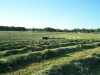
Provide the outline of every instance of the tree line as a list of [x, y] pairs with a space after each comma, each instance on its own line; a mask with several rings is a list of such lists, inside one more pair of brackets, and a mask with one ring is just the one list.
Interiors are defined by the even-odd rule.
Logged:
[[64, 30], [60, 29], [57, 29], [49, 27], [43, 28], [44, 29], [38, 28], [30, 28], [30, 29], [23, 27], [18, 27], [10, 26], [12, 27], [6, 26], [0, 26], [0, 31], [35, 31], [35, 32], [39, 31], [52, 32], [74, 32], [79, 33], [77, 32], [86, 33], [100, 33], [100, 28], [94, 29], [88, 29], [84, 28], [80, 29], [79, 28], [75, 28], [71, 30], [67, 29], [62, 29]]
[[83, 29], [75, 28], [71, 30], [67, 29], [60, 30], [62, 29], [57, 29], [49, 27], [45, 27], [47, 28], [41, 29], [33, 28], [32, 31], [40, 31], [53, 32], [75, 32], [79, 33], [77, 32], [86, 33], [100, 33], [100, 28], [94, 29], [89, 29], [81, 28]]
[[24, 31], [28, 30], [24, 27], [17, 27], [11, 26], [13, 27], [5, 26], [0, 26], [0, 31]]

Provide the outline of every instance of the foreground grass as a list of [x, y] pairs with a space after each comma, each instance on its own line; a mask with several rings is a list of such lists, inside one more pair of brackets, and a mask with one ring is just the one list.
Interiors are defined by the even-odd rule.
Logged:
[[[74, 46], [61, 47], [53, 49], [40, 51], [36, 52], [38, 51], [34, 52], [30, 52], [25, 54], [26, 53], [22, 54], [13, 55], [6, 57], [2, 57], [4, 58], [0, 59], [0, 66], [3, 67], [5, 66], [5, 68], [3, 68], [0, 70], [0, 72], [5, 73], [6, 72], [10, 72], [15, 70], [20, 69], [20, 66], [26, 66], [27, 64], [36, 63], [34, 62], [39, 62], [50, 59], [55, 58], [62, 57], [67, 54], [72, 53], [74, 53], [80, 51], [85, 50], [88, 48], [86, 47], [95, 48], [95, 46], [98, 47], [99, 45], [99, 43], [94, 43], [92, 44], [86, 45], [86, 44], [82, 46], [84, 47], [77, 47], [76, 45]], [[5, 69], [6, 71], [3, 70]]]
[[33, 63], [29, 65], [25, 68], [19, 70], [11, 73], [3, 74], [1, 75], [19, 75], [17, 74], [22, 75], [30, 75], [32, 72], [34, 74], [36, 72], [44, 69], [51, 66], [61, 64], [65, 62], [69, 62], [73, 60], [83, 59], [84, 58], [88, 58], [92, 56], [92, 54], [96, 53], [96, 52], [100, 53], [99, 49], [100, 49], [100, 47], [98, 48], [93, 49], [89, 49], [85, 51], [86, 50], [82, 51], [81, 51], [73, 53], [66, 54], [66, 55], [62, 57], [54, 58], [47, 60], [45, 60], [41, 62], [37, 63]]
[[[4, 31], [0, 31], [0, 65], [0, 70], [2, 70], [0, 74], [1, 75], [23, 75], [40, 74], [38, 73], [39, 71], [42, 75], [42, 72], [46, 72], [46, 70], [51, 71], [49, 70], [53, 68], [53, 66], [58, 67], [60, 68], [62, 65], [63, 64], [69, 63], [73, 61], [74, 60], [78, 60], [90, 58], [92, 57], [94, 53], [97, 54], [97, 53], [100, 54], [99, 50], [100, 48], [100, 35], [96, 34], [89, 34], [79, 33], [81, 34], [74, 33], [56, 32], [57, 33], [53, 32], [14, 32], [10, 31], [8, 32]], [[48, 34], [50, 38], [51, 37], [53, 36], [56, 38], [66, 38], [64, 39], [57, 39], [45, 40], [41, 40], [41, 36]], [[91, 70], [92, 74], [97, 75], [99, 75], [100, 74], [99, 70], [99, 63], [97, 67], [96, 66], [92, 69]], [[73, 66], [68, 65], [71, 67]], [[52, 74], [52, 73], [53, 72], [49, 73]], [[42, 58], [40, 57], [43, 56]], [[9, 72], [8, 70], [9, 68]]]
[[[33, 75], [67, 75], [65, 74], [70, 75], [98, 75], [100, 71], [97, 69], [98, 70], [94, 70], [97, 65], [99, 65], [100, 61], [100, 51], [98, 51], [97, 52], [99, 53], [99, 57], [98, 54], [95, 54], [97, 53], [93, 51], [93, 53], [91, 52], [90, 51], [88, 56], [86, 56], [88, 54], [88, 52], [86, 52], [87, 54], [85, 54], [85, 56], [83, 55], [82, 54], [83, 57], [78, 57], [78, 59], [76, 59], [77, 57], [74, 59], [73, 59], [69, 62], [67, 61], [66, 63], [66, 61], [56, 65], [54, 65], [45, 69], [32, 74]], [[96, 48], [95, 50], [97, 50]], [[98, 49], [99, 50], [100, 48]]]

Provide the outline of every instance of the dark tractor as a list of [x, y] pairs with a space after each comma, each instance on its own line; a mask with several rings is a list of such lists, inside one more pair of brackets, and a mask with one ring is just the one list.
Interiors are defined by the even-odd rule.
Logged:
[[46, 40], [50, 38], [47, 36], [42, 36], [42, 39]]

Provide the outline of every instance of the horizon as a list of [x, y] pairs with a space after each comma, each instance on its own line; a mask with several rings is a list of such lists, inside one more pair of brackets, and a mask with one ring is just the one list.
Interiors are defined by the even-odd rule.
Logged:
[[49, 27], [57, 29], [72, 29], [76, 28], [83, 29], [81, 28], [90, 29], [95, 29], [100, 28], [100, 10], [100, 1], [98, 0], [62, 0], [64, 1], [60, 0], [0, 0], [0, 10], [1, 8], [0, 15], [0, 25], [5, 26], [23, 27], [28, 28], [39, 28], [43, 29], [44, 28]]
[[[68, 30], [81, 29], [88, 29], [90, 28], [76, 28], [70, 29], [64, 28]], [[36, 27], [31, 28], [27, 28], [23, 26], [23, 29], [24, 28], [29, 29], [34, 29], [32, 28], [37, 29], [45, 29], [43, 28], [34, 28]], [[65, 29], [55, 28], [50, 27], [46, 27], [44, 28], [48, 28], [57, 29], [63, 30]], [[22, 26], [4, 26], [5, 27], [22, 27]], [[99, 29], [100, 29], [100, 28], [95, 28], [97, 29], [91, 28], [90, 29], [95, 29], [93, 30]], [[0, 28], [2, 26], [4, 25], [1, 25]]]

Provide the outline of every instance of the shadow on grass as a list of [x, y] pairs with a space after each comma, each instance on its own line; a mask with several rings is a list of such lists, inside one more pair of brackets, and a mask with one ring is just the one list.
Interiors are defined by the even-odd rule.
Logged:
[[91, 70], [97, 66], [98, 65], [100, 65], [100, 53], [99, 55], [97, 54], [96, 54], [94, 55], [90, 58], [81, 59], [77, 60], [72, 60], [71, 62], [67, 63], [65, 62], [59, 65], [55, 65], [45, 69], [37, 72], [31, 75], [96, 75], [94, 74], [93, 74]]
[[[32, 63], [44, 61], [42, 60], [49, 60], [47, 59], [62, 57], [69, 53], [72, 53], [83, 50], [85, 48], [83, 47], [74, 47], [76, 48], [71, 48], [59, 49], [54, 51], [50, 50], [47, 50], [42, 53], [33, 53], [35, 54], [31, 53], [27, 54], [29, 55], [23, 56], [14, 60], [12, 60], [8, 62], [4, 62], [0, 61], [0, 74], [5, 74], [6, 73], [15, 71], [26, 67], [30, 64]], [[92, 48], [92, 49], [96, 47], [94, 46], [95, 47], [91, 46], [90, 49]], [[87, 49], [86, 47], [85, 49]]]

